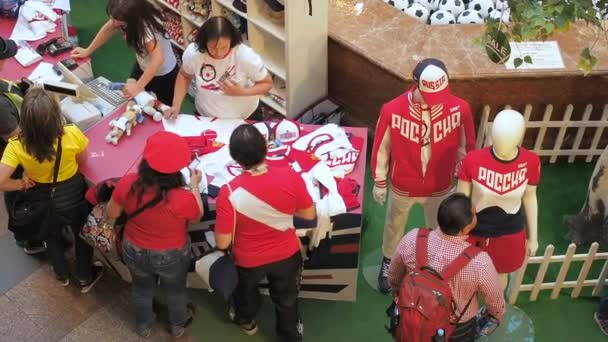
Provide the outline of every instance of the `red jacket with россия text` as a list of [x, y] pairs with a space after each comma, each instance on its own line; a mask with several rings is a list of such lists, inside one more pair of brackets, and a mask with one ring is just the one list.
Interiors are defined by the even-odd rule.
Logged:
[[[465, 101], [451, 94], [443, 104], [433, 105], [430, 109], [431, 125], [430, 132], [431, 156], [428, 162], [426, 173], [423, 177], [421, 159], [422, 137], [424, 127], [421, 106], [412, 100], [414, 86], [405, 93], [383, 105], [376, 127], [371, 164], [375, 185], [381, 188], [386, 187], [389, 175], [392, 190], [399, 195], [413, 197], [428, 197], [444, 195], [452, 186], [456, 166], [466, 153], [474, 149], [476, 140], [472, 115], [469, 104]], [[466, 152], [461, 149], [463, 145]]]

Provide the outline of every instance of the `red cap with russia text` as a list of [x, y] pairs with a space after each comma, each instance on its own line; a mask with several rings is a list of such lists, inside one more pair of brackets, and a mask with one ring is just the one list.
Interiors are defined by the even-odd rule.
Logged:
[[170, 174], [178, 172], [189, 164], [191, 160], [191, 150], [185, 139], [175, 133], [164, 131], [160, 131], [148, 137], [144, 150], [143, 157], [152, 169], [163, 174]]
[[417, 64], [413, 72], [413, 79], [416, 86], [427, 104], [432, 105], [443, 103], [451, 94], [449, 84], [449, 78], [447, 69], [442, 61], [433, 58], [429, 58], [421, 61]]

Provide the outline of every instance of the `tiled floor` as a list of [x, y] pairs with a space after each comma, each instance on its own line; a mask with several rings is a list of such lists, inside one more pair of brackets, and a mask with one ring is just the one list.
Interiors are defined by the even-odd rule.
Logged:
[[[6, 230], [7, 215], [4, 208], [4, 204], [0, 199], [0, 342], [49, 342], [60, 341], [64, 342], [97, 341], [138, 341], [142, 340], [132, 331], [133, 319], [129, 309], [129, 295], [128, 284], [123, 281], [110, 270], [106, 270], [104, 277], [89, 294], [81, 294], [74, 284], [64, 288], [55, 279], [50, 267], [43, 257], [35, 257], [29, 256], [16, 246], [11, 233]], [[159, 322], [153, 331], [151, 341], [170, 341], [171, 337]], [[179, 341], [195, 341], [190, 335], [179, 339]]]

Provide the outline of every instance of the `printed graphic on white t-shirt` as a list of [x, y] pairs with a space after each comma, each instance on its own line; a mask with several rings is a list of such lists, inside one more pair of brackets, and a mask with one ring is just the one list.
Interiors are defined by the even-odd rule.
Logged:
[[[157, 45], [161, 50], [161, 52], [164, 58], [164, 62], [154, 76], [162, 76], [167, 74], [175, 68], [177, 61], [176, 57], [172, 49], [171, 43], [169, 39], [164, 35], [157, 32], [153, 33], [147, 29], [146, 42], [147, 43], [156, 39]], [[145, 71], [145, 70], [150, 63], [152, 57], [147, 53], [141, 54], [143, 55], [136, 54], [136, 59], [141, 69]]]
[[261, 58], [250, 48], [242, 44], [236, 46], [224, 59], [214, 59], [207, 53], [201, 53], [196, 44], [192, 42], [183, 54], [183, 68], [185, 72], [195, 77], [197, 91], [195, 101], [196, 110], [202, 115], [223, 118], [239, 118], [244, 119], [251, 115], [257, 107], [259, 102], [259, 96], [229, 96], [224, 94], [220, 87], [220, 83], [228, 80], [246, 88], [250, 87], [267, 76], [267, 71]]

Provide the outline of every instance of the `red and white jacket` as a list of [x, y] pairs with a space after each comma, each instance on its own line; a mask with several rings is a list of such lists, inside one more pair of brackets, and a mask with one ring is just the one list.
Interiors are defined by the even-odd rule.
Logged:
[[421, 155], [423, 131], [424, 127], [421, 106], [413, 101], [413, 87], [400, 96], [383, 105], [376, 127], [371, 164], [375, 185], [381, 188], [386, 187], [389, 171], [392, 190], [399, 195], [411, 197], [425, 197], [440, 196], [448, 192], [452, 186], [457, 164], [465, 155], [459, 149], [463, 144], [467, 152], [474, 150], [476, 141], [471, 109], [467, 102], [455, 96], [451, 96], [442, 104], [431, 106], [430, 110], [431, 124], [430, 138], [431, 148], [431, 156], [427, 166], [427, 172], [423, 176]]

